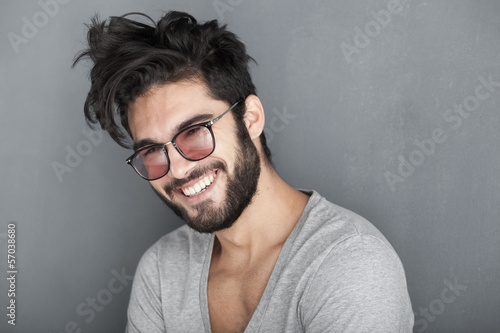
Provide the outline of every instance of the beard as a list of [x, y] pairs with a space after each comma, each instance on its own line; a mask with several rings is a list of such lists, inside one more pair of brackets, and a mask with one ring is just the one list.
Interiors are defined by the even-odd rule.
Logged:
[[192, 171], [188, 178], [175, 180], [164, 188], [166, 194], [172, 196], [174, 189], [178, 188], [187, 183], [202, 176], [208, 172], [217, 169], [219, 174], [223, 172], [227, 175], [226, 194], [224, 201], [220, 207], [215, 207], [213, 200], [209, 198], [198, 204], [190, 207], [198, 213], [192, 218], [184, 207], [173, 202], [153, 188], [155, 192], [164, 203], [178, 216], [185, 221], [188, 226], [201, 233], [211, 233], [225, 229], [230, 228], [249, 205], [257, 190], [257, 186], [261, 170], [260, 165], [260, 158], [256, 148], [244, 126], [238, 126], [238, 141], [239, 145], [236, 155], [236, 163], [234, 169], [233, 174], [229, 174], [227, 169], [223, 162], [217, 161], [201, 168]]

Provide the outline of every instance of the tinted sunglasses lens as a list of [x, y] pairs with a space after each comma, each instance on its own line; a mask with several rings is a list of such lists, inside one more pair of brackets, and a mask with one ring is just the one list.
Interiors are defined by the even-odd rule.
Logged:
[[205, 126], [194, 126], [187, 129], [177, 135], [175, 139], [177, 147], [181, 150], [185, 157], [191, 160], [198, 160], [202, 159], [206, 157], [212, 153], [214, 149], [214, 144], [213, 137], [209, 129]]
[[162, 147], [154, 147], [139, 151], [138, 153], [132, 161], [133, 165], [136, 170], [143, 178], [148, 179], [154, 179], [159, 178], [165, 175], [168, 171], [169, 163], [166, 155]]

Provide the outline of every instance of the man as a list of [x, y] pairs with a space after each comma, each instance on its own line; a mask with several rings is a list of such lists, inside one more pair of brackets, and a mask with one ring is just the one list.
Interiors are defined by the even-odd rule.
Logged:
[[98, 123], [123, 147], [128, 134], [133, 141], [134, 154], [126, 160], [142, 178], [148, 180], [157, 194], [187, 225], [164, 236], [143, 255], [135, 276], [128, 312], [127, 332], [410, 332], [413, 325], [413, 315], [402, 265], [395, 251], [375, 227], [358, 215], [328, 202], [316, 192], [296, 190], [281, 179], [274, 169], [264, 135], [264, 109], [256, 93], [247, 67], [251, 58], [238, 38], [215, 21], [199, 24], [187, 13], [170, 12], [151, 25], [132, 20], [130, 14], [103, 22], [95, 18], [89, 28], [89, 47], [75, 61], [88, 56], [94, 63], [91, 73], [92, 86], [85, 105], [85, 116], [90, 123]]

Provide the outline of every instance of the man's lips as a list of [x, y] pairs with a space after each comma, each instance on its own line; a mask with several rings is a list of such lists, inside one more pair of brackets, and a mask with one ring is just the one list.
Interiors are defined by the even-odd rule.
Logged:
[[[168, 196], [173, 197], [174, 193], [179, 194], [187, 198], [183, 193], [183, 189], [188, 189], [192, 186], [194, 190], [194, 185], [199, 182], [203, 179], [208, 176], [211, 184], [214, 180], [210, 181], [210, 174], [215, 179], [220, 171], [226, 172], [226, 166], [220, 161], [216, 161], [203, 167], [198, 168], [192, 171], [188, 177], [181, 179], [174, 179], [169, 183], [164, 185], [164, 191]], [[201, 184], [199, 184], [199, 185], [201, 189]]]
[[203, 176], [194, 181], [192, 181], [181, 187], [180, 190], [184, 195], [188, 197], [192, 197], [198, 195], [206, 190], [214, 181], [217, 176], [217, 170], [215, 170], [206, 175]]

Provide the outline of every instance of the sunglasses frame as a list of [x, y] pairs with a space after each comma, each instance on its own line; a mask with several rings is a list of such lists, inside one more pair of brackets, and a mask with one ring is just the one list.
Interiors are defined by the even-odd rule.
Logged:
[[[217, 117], [207, 122], [195, 124], [189, 126], [183, 129], [176, 134], [174, 136], [171, 141], [164, 144], [156, 144], [143, 147], [136, 151], [129, 157], [127, 158], [125, 162], [130, 165], [139, 176], [144, 179], [150, 181], [156, 180], [161, 178], [165, 176], [169, 172], [170, 168], [170, 161], [167, 150], [167, 145], [172, 144], [180, 155], [187, 160], [192, 161], [199, 161], [204, 159], [208, 157], [212, 154], [215, 149], [216, 145], [215, 136], [212, 129], [212, 125], [214, 124], [235, 107], [240, 101], [237, 101], [227, 110]], [[201, 127], [199, 126], [205, 127], [208, 129], [212, 137], [213, 147], [209, 154], [201, 158], [197, 159], [192, 159], [186, 156], [178, 146], [177, 147], [176, 138], [185, 131], [195, 127]], [[162, 148], [162, 149], [166, 156], [168, 165], [166, 172], [160, 176], [155, 178], [149, 178], [145, 177], [138, 171], [133, 162], [137, 155], [141, 152], [148, 149], [154, 148], [155, 147]]]

